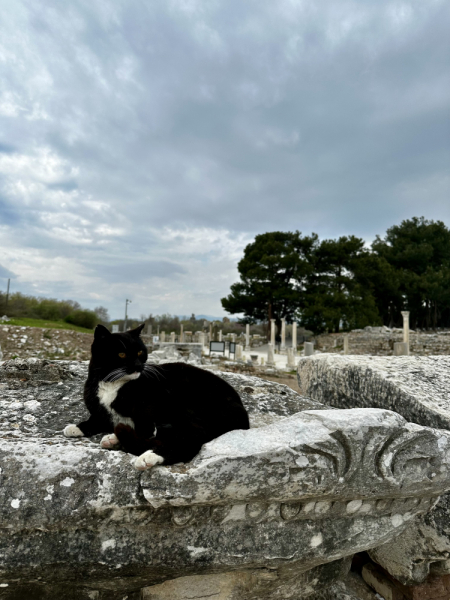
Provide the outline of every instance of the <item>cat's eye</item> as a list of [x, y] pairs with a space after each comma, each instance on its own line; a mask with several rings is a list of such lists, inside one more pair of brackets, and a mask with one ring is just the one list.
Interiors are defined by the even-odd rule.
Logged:
[[125, 358], [126, 357], [126, 353], [122, 353], [124, 352], [120, 353], [117, 355], [121, 358]]
[[139, 356], [141, 356], [143, 353], [143, 351], [140, 351], [136, 354]]

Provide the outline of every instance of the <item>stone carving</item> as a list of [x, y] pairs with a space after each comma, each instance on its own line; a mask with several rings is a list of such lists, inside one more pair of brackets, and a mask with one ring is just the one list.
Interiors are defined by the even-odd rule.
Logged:
[[[420, 481], [421, 493], [436, 495], [446, 490], [450, 480], [445, 460], [442, 464], [442, 451], [447, 447], [449, 434], [443, 432], [437, 433], [406, 422], [398, 415], [388, 411], [354, 409], [346, 411], [306, 411], [264, 427], [264, 438], [257, 429], [246, 432], [231, 432], [208, 444], [182, 473], [175, 467], [151, 470], [142, 476], [143, 493], [148, 502], [156, 508], [167, 505], [224, 504], [230, 501], [252, 501], [298, 499], [302, 496], [339, 499], [360, 494], [363, 487], [372, 486], [371, 491], [363, 493], [368, 497], [382, 497], [398, 493], [415, 495], [415, 486]], [[247, 477], [250, 462], [253, 470], [259, 475], [252, 480]]]
[[[450, 429], [450, 358], [446, 356], [420, 357], [389, 357], [353, 356], [345, 357], [321, 355], [299, 362], [298, 375], [303, 391], [320, 401], [325, 401], [337, 407], [346, 408], [362, 406], [374, 406], [396, 410], [409, 420], [425, 425]], [[450, 574], [450, 532], [448, 526], [450, 515], [450, 494], [444, 494], [431, 509], [396, 538], [395, 543], [384, 544], [370, 551], [371, 556], [397, 579], [406, 584], [421, 583], [431, 573]], [[407, 454], [414, 465], [425, 470], [431, 479], [438, 477], [438, 469], [434, 469], [435, 459], [431, 454], [421, 455], [422, 443], [429, 447], [428, 431], [417, 434], [424, 437], [419, 445], [407, 436], [395, 434], [391, 443], [392, 453], [386, 448], [387, 461], [379, 463], [384, 475], [389, 476], [406, 467], [401, 464], [402, 455]]]
[[100, 449], [97, 438], [69, 440], [60, 434], [65, 423], [84, 417], [80, 398], [86, 371], [85, 364], [15, 361], [0, 369], [3, 413], [0, 434], [0, 578], [2, 598], [16, 598], [20, 586], [27, 586], [28, 598], [45, 582], [47, 599], [62, 597], [62, 584], [78, 590], [78, 597], [115, 598], [114, 593], [131, 594], [144, 587], [147, 598], [182, 598], [178, 578], [209, 577], [196, 583], [216, 589], [219, 598], [257, 598], [306, 597], [344, 577], [354, 552], [380, 547], [407, 530], [409, 523], [430, 511], [440, 494], [450, 489], [450, 433], [408, 423], [399, 415], [387, 410], [368, 409], [334, 410], [300, 396], [287, 387], [240, 375], [222, 374], [241, 394], [255, 427], [247, 431], [233, 431], [205, 445], [193, 462], [139, 473], [131, 467], [133, 457], [125, 453]]

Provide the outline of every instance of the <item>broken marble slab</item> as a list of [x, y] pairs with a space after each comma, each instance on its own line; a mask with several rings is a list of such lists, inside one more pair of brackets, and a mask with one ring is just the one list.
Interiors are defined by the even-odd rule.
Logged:
[[[409, 424], [400, 416], [385, 410], [331, 410], [280, 385], [240, 375], [224, 375], [236, 387], [258, 428], [231, 432], [207, 444], [190, 464], [158, 467], [142, 474], [132, 468], [133, 457], [125, 452], [104, 450], [91, 440], [63, 438], [62, 427], [84, 416], [80, 398], [87, 365], [57, 362], [58, 378], [50, 364], [16, 362], [0, 373], [2, 400], [6, 407], [6, 428], [0, 432], [0, 584], [0, 598], [14, 598], [14, 586], [25, 585], [60, 589], [61, 585], [100, 596], [131, 593], [182, 577], [224, 574], [236, 571], [257, 574], [261, 582], [261, 599], [302, 596], [306, 580], [313, 586], [325, 586], [342, 576], [353, 553], [383, 545], [398, 536], [416, 517], [429, 511], [440, 494], [450, 489], [450, 433]], [[33, 423], [23, 419], [22, 414], [36, 417]], [[241, 600], [253, 597], [243, 588]], [[26, 402], [38, 402], [25, 408]]]
[[386, 357], [362, 355], [342, 356], [331, 354], [299, 358], [298, 369], [298, 378], [299, 386], [304, 395], [327, 405], [339, 408], [368, 407], [390, 409], [400, 414], [408, 421], [435, 428], [450, 429], [450, 356], [392, 356]]
[[0, 579], [7, 584], [13, 579], [44, 577], [50, 582], [83, 580], [103, 589], [116, 589], [122, 585], [141, 587], [186, 575], [260, 568], [278, 569], [289, 562], [299, 572], [384, 544], [402, 532], [411, 519], [430, 510], [440, 493], [450, 489], [450, 434], [405, 423], [403, 418], [389, 411], [361, 409], [346, 411], [306, 411], [254, 430], [230, 432], [206, 445], [191, 464], [156, 468], [141, 475], [132, 468], [132, 456], [119, 451], [108, 451], [76, 443], [60, 443], [55, 440], [3, 440], [0, 446], [1, 482]]
[[[411, 356], [389, 357], [320, 355], [300, 360], [298, 368], [298, 378], [301, 389], [315, 400], [327, 403], [339, 408], [366, 407], [370, 406], [395, 410], [409, 420], [422, 425], [450, 429], [450, 356]], [[370, 551], [370, 556], [397, 579], [407, 586], [423, 582], [430, 573], [450, 574], [450, 494], [443, 494], [431, 511], [418, 519], [393, 541]]]

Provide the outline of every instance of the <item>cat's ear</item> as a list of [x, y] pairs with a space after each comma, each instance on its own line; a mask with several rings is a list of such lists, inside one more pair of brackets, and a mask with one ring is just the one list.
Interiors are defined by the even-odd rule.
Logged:
[[130, 334], [137, 337], [140, 336], [141, 333], [145, 325], [145, 323], [143, 323], [134, 329], [129, 331]]
[[111, 332], [104, 326], [100, 324], [98, 324], [95, 329], [94, 334], [94, 339], [98, 340], [99, 339], [104, 338], [111, 335]]

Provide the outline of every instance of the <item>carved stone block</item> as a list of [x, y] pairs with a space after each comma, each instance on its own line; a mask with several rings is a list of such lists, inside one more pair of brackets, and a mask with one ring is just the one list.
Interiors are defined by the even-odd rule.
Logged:
[[60, 434], [64, 426], [85, 416], [80, 397], [86, 373], [86, 364], [15, 361], [0, 371], [2, 422], [0, 434], [0, 572], [1, 596], [15, 598], [15, 586], [24, 585], [82, 588], [78, 597], [96, 593], [99, 599], [121, 593], [132, 594], [145, 586], [159, 593], [176, 585], [168, 581], [193, 576], [221, 576], [214, 580], [246, 600], [246, 585], [261, 586], [260, 600], [311, 595], [344, 576], [354, 552], [373, 549], [394, 539], [419, 515], [428, 513], [439, 495], [450, 489], [450, 433], [410, 424], [392, 411], [372, 409], [330, 410], [315, 401], [303, 398], [285, 386], [248, 377], [223, 374], [240, 393], [256, 428], [231, 432], [207, 444], [190, 464], [156, 468], [142, 474], [132, 468], [133, 457], [123, 452], [100, 449], [97, 439], [67, 439]]
[[[409, 420], [422, 425], [450, 429], [450, 356], [419, 357], [415, 356], [391, 357], [319, 355], [307, 360], [300, 360], [298, 370], [299, 383], [304, 392], [317, 401], [325, 402], [339, 408], [366, 407], [371, 406], [394, 410]], [[450, 494], [444, 494], [430, 511], [403, 532], [394, 543], [387, 543], [369, 551], [372, 557], [396, 578], [406, 584], [423, 582], [430, 572], [450, 573]]]

